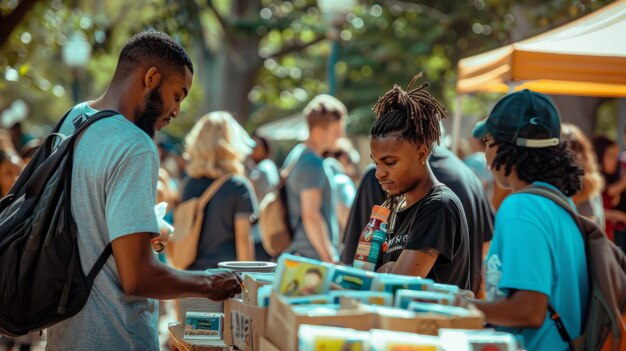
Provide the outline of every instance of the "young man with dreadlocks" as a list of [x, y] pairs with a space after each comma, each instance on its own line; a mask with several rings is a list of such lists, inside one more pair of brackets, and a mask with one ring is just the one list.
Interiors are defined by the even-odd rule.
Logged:
[[396, 85], [378, 100], [374, 108], [377, 118], [371, 130], [371, 156], [376, 166], [376, 177], [389, 197], [400, 198], [395, 225], [391, 223], [390, 234], [383, 248], [384, 252], [379, 272], [428, 277], [439, 283], [453, 284], [465, 289], [470, 289], [470, 269], [468, 228], [461, 201], [451, 190], [436, 179], [427, 160], [440, 138], [440, 121], [446, 109], [424, 89], [429, 85], [425, 84], [416, 89], [410, 90], [420, 74], [411, 81], [406, 92]]
[[549, 318], [548, 305], [558, 312], [569, 335], [574, 339], [581, 334], [583, 313], [586, 309], [589, 293], [589, 282], [583, 237], [572, 217], [561, 207], [546, 197], [518, 192], [530, 186], [538, 187], [560, 193], [565, 197], [573, 196], [581, 187], [583, 170], [577, 164], [574, 157], [560, 140], [560, 119], [558, 111], [549, 97], [526, 89], [506, 96], [495, 105], [487, 120], [477, 124], [473, 132], [474, 137], [483, 139], [486, 143], [486, 159], [498, 184], [513, 191], [502, 203], [496, 215], [495, 231], [487, 257], [485, 277], [488, 301], [475, 301], [476, 306], [484, 312], [489, 323], [502, 327], [515, 328], [514, 332], [522, 335], [527, 350], [567, 350], [568, 346], [561, 338], [556, 323]]

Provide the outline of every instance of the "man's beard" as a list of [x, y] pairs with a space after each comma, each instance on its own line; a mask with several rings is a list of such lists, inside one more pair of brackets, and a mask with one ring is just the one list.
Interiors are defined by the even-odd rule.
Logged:
[[160, 95], [160, 85], [153, 89], [150, 93], [145, 100], [145, 105], [144, 112], [136, 119], [135, 124], [142, 130], [151, 138], [154, 138], [155, 134], [155, 125], [159, 117], [163, 111], [163, 101]]

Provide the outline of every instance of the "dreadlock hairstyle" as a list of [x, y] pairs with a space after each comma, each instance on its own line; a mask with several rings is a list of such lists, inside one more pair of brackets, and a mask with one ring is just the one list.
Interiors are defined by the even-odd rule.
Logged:
[[376, 118], [375, 122], [371, 129], [371, 136], [375, 138], [382, 137], [392, 134], [396, 134], [401, 138], [419, 145], [424, 143], [431, 151], [436, 142], [438, 145], [441, 135], [440, 120], [445, 117], [445, 109], [426, 89], [430, 83], [424, 83], [417, 88], [411, 89], [416, 81], [423, 76], [419, 72], [411, 81], [407, 87], [407, 91], [402, 90], [399, 86], [395, 85], [379, 99], [373, 108]]
[[[520, 147], [507, 143], [494, 140], [489, 147], [499, 146], [491, 166], [498, 171], [504, 165], [505, 176], [509, 175], [514, 165], [519, 180], [531, 183], [537, 181], [548, 183], [554, 186], [567, 196], [573, 196], [582, 188], [582, 178], [584, 171], [578, 163], [575, 157], [564, 142], [557, 146], [542, 148], [534, 148]], [[541, 127], [530, 125], [521, 129], [518, 135], [523, 138], [536, 139], [549, 138], [547, 132]]]

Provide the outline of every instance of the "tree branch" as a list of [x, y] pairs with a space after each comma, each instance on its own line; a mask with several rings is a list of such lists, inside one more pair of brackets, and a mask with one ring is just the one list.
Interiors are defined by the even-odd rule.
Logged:
[[218, 21], [223, 29], [225, 33], [228, 33], [230, 28], [230, 24], [223, 18], [217, 9], [214, 5], [212, 0], [206, 0], [207, 6], [207, 7], [211, 9], [215, 16]]
[[7, 42], [11, 34], [15, 29], [22, 21], [28, 13], [39, 0], [22, 0], [14, 10], [8, 15], [2, 18], [2, 21], [0, 21], [0, 49]]
[[296, 51], [300, 51], [318, 43], [327, 38], [323, 37], [318, 37], [312, 41], [307, 43], [297, 44], [282, 48], [281, 50], [265, 55], [263, 55], [263, 59], [275, 58], [283, 56]]
[[421, 4], [406, 1], [394, 0], [387, 0], [384, 2], [392, 6], [400, 6], [404, 10], [413, 10], [423, 14], [436, 20], [445, 23], [449, 23], [451, 17], [434, 8], [420, 3]]

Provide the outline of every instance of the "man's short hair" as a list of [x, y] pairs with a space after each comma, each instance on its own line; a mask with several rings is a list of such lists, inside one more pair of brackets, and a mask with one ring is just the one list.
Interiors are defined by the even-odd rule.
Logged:
[[164, 33], [153, 31], [145, 31], [137, 34], [130, 39], [121, 50], [114, 79], [122, 79], [133, 72], [138, 68], [155, 67], [163, 74], [176, 73], [183, 73], [186, 66], [193, 75], [194, 69], [192, 62], [190, 58], [182, 46], [169, 36]]
[[334, 97], [326, 94], [321, 94], [312, 99], [307, 105], [304, 110], [303, 113], [310, 129], [317, 126], [325, 127], [332, 122], [343, 120], [347, 115], [347, 109], [343, 103]]

